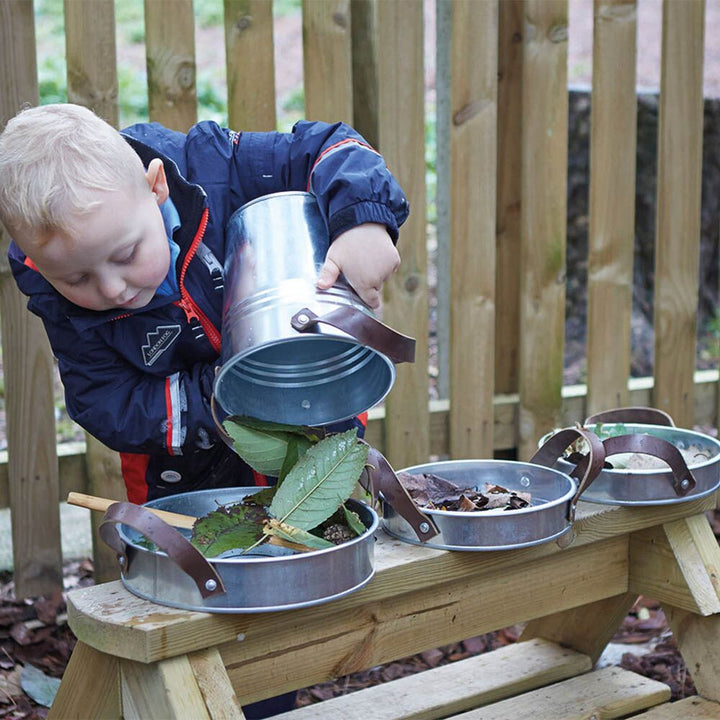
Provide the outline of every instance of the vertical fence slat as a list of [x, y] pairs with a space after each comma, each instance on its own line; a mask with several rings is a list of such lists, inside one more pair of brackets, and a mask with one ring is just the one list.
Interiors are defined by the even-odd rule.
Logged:
[[423, 5], [421, 0], [407, 0], [403, 2], [381, 2], [377, 6], [379, 107], [379, 147], [389, 167], [403, 187], [411, 208], [410, 217], [401, 229], [399, 246], [402, 257], [401, 268], [392, 281], [386, 284], [385, 321], [400, 331], [414, 336], [418, 340], [415, 364], [399, 366], [396, 383], [386, 402], [385, 445], [389, 459], [397, 468], [425, 460], [429, 454], [428, 361], [427, 339], [428, 331], [427, 257], [426, 242], [426, 191], [424, 154], [419, 149], [424, 147]]
[[[114, 0], [65, 0], [65, 31], [66, 35], [69, 100], [90, 108], [114, 126], [118, 125], [117, 71], [115, 37]], [[91, 494], [118, 500], [126, 500], [125, 489], [119, 474], [119, 456], [86, 433], [88, 456], [92, 461], [88, 466], [88, 489]], [[120, 576], [115, 552], [100, 540], [98, 528], [102, 518], [97, 514], [91, 514], [94, 571], [97, 582], [109, 581]], [[113, 472], [106, 472], [104, 468], [114, 468]]]
[[376, 0], [350, 0], [351, 21], [353, 96], [353, 125], [373, 147], [379, 147], [378, 132], [378, 107], [377, 48], [376, 12], [377, 8]]
[[657, 216], [654, 317], [655, 343], [655, 372], [654, 405], [670, 413], [679, 426], [690, 426], [693, 421], [693, 387], [696, 345], [701, 193], [703, 102], [702, 86], [704, 38], [704, 0], [666, 1], [663, 5], [661, 84], [659, 115]]
[[[450, 267], [451, 329], [450, 340], [450, 454], [451, 458], [493, 457], [493, 426], [495, 299], [495, 241], [497, 88], [497, 54], [498, 2], [475, 3], [471, 0], [455, 0], [452, 7], [450, 135], [451, 157]], [[468, 67], [474, 68], [472, 73], [463, 71]]]
[[[15, 592], [18, 598], [52, 593], [63, 588], [58, 497], [58, 476], [53, 397], [53, 368], [52, 355], [41, 321], [27, 312], [25, 299], [18, 290], [9, 272], [7, 260], [3, 260], [0, 278], [0, 303], [2, 326], [2, 349], [7, 423], [9, 491], [11, 514]], [[0, 82], [0, 130], [24, 104], [38, 105], [38, 90], [33, 5], [32, 0], [0, 0], [0, 57], [3, 70]], [[0, 245], [5, 259], [9, 238], [0, 224]]]
[[523, 0], [503, 0], [499, 4], [497, 160], [497, 224], [495, 359], [495, 392], [500, 393], [515, 393], [518, 389], [518, 367], [519, 305], [521, 229], [521, 166], [522, 126]]
[[276, 129], [275, 88], [275, 75], [273, 45], [273, 23], [272, 0], [224, 0], [224, 11], [229, 127], [236, 130], [259, 131], [271, 131]]
[[145, 23], [149, 118], [175, 130], [186, 131], [197, 121], [196, 69], [193, 0], [145, 0]]
[[636, 153], [636, 91], [635, 87], [637, 8], [635, 0], [596, 0], [594, 13], [593, 76], [592, 100], [588, 283], [587, 353], [588, 383], [587, 413], [627, 405], [630, 366], [630, 327], [632, 300]]
[[64, 0], [67, 69], [68, 101], [90, 108], [114, 127], [118, 127], [118, 90], [116, 60], [114, 0]]
[[520, 300], [519, 457], [527, 460], [532, 454], [539, 437], [557, 425], [560, 417], [564, 338], [567, 181], [568, 94], [567, 89], [567, 0], [526, 0], [526, 18], [524, 32], [523, 91], [521, 302]]
[[352, 124], [353, 112], [351, 25], [350, 0], [305, 0], [302, 5], [305, 102], [305, 117], [310, 120], [320, 120], [328, 122], [343, 121]]

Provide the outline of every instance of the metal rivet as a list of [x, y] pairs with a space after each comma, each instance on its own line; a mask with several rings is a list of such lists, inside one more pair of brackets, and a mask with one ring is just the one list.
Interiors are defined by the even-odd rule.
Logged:
[[205, 588], [209, 591], [214, 591], [217, 587], [217, 582], [212, 579], [208, 579], [205, 584]]
[[301, 314], [297, 316], [297, 321], [302, 324], [308, 323], [309, 319], [308, 315], [304, 314]]
[[686, 478], [681, 481], [680, 486], [684, 489], [688, 488], [690, 484], [689, 480]]
[[420, 523], [419, 528], [422, 533], [426, 533], [430, 531], [430, 526], [427, 522], [424, 522]]
[[118, 557], [118, 561], [121, 567], [124, 567], [126, 562], [125, 556], [121, 555]]

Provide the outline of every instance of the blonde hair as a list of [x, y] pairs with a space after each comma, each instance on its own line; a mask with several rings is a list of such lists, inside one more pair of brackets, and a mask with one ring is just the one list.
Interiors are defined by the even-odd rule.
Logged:
[[0, 218], [16, 240], [21, 236], [24, 240], [41, 242], [53, 232], [68, 233], [71, 221], [101, 204], [102, 198], [97, 197], [98, 192], [148, 188], [144, 181], [144, 168], [138, 156], [115, 129], [86, 108], [72, 104], [55, 104], [25, 109], [10, 120], [0, 136]]

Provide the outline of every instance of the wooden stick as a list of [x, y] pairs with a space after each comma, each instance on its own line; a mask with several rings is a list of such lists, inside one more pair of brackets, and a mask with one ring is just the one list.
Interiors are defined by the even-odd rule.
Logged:
[[[118, 501], [75, 492], [69, 492], [67, 500], [68, 504], [74, 505], [96, 511], [105, 512], [113, 504]], [[172, 526], [177, 527], [191, 529], [196, 521], [196, 517], [181, 514], [172, 512], [154, 509], [148, 507], [147, 509]]]

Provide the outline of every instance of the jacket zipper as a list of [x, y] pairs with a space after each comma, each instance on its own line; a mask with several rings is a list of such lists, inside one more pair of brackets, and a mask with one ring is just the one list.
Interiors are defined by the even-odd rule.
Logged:
[[215, 351], [219, 353], [221, 349], [221, 336], [218, 330], [193, 300], [183, 284], [189, 263], [194, 256], [198, 246], [204, 235], [209, 219], [209, 209], [205, 208], [197, 231], [190, 248], [183, 262], [178, 283], [181, 295], [181, 299], [174, 303], [184, 311], [188, 321], [192, 326], [195, 321], [199, 324]]

